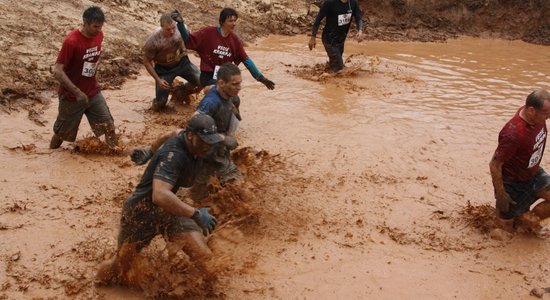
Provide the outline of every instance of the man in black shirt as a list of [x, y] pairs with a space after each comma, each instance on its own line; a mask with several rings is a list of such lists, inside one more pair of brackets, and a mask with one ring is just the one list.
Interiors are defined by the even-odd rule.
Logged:
[[199, 114], [190, 118], [185, 129], [163, 143], [153, 156], [133, 194], [127, 199], [123, 205], [117, 251], [115, 257], [105, 261], [100, 265], [96, 278], [104, 282], [117, 282], [129, 284], [134, 283], [128, 277], [128, 273], [135, 258], [142, 249], [149, 244], [156, 235], [162, 234], [166, 240], [176, 246], [171, 248], [183, 249], [192, 260], [200, 261], [209, 258], [212, 254], [200, 232], [206, 236], [214, 230], [217, 220], [208, 212], [208, 208], [195, 208], [182, 201], [175, 195], [180, 187], [191, 187], [197, 175], [203, 166], [202, 158], [206, 157], [213, 145], [223, 141], [224, 137], [218, 133], [215, 122], [209, 115]]
[[351, 25], [351, 20], [354, 16], [358, 32], [356, 37], [359, 42], [363, 37], [363, 23], [362, 14], [357, 0], [326, 0], [321, 7], [312, 27], [312, 35], [308, 46], [311, 51], [316, 45], [316, 36], [322, 19], [326, 17], [326, 22], [323, 30], [322, 37], [323, 44], [329, 58], [329, 66], [331, 72], [337, 72], [343, 69], [344, 65], [343, 61], [344, 43]]

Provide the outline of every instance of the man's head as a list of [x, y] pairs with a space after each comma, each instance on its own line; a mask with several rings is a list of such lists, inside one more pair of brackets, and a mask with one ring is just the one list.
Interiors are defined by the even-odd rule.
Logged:
[[171, 17], [171, 12], [167, 12], [160, 17], [160, 24], [162, 32], [165, 37], [171, 37], [175, 32], [177, 30], [176, 23]]
[[242, 79], [240, 69], [234, 64], [229, 62], [223, 64], [219, 69], [217, 75], [217, 90], [226, 98], [237, 96], [241, 88]]
[[91, 6], [84, 11], [82, 16], [83, 20], [83, 24], [81, 32], [87, 37], [92, 37], [97, 36], [102, 29], [102, 27], [105, 21], [105, 16], [103, 12], [100, 7], [95, 6]]
[[222, 27], [223, 28], [229, 31], [233, 31], [234, 28], [236, 24], [238, 18], [238, 14], [236, 10], [232, 8], [224, 8], [220, 13], [219, 19], [219, 23]]
[[213, 118], [205, 114], [196, 114], [189, 119], [186, 126], [186, 141], [190, 152], [194, 155], [201, 157], [205, 157], [212, 146], [212, 145], [220, 142], [224, 140], [224, 136], [218, 133], [216, 124]]
[[550, 116], [550, 94], [548, 91], [540, 89], [541, 90], [536, 90], [527, 96], [525, 104], [525, 114], [528, 119], [527, 121], [532, 124], [541, 124], [545, 122]]

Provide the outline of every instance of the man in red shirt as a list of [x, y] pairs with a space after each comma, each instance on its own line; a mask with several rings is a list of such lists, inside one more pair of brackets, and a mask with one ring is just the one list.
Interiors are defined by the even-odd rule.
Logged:
[[103, 37], [102, 27], [105, 21], [104, 12], [97, 6], [91, 6], [83, 12], [83, 23], [80, 28], [72, 31], [66, 36], [54, 67], [53, 75], [61, 84], [58, 91], [59, 99], [58, 115], [53, 127], [54, 133], [50, 142], [50, 149], [59, 148], [64, 141], [75, 142], [79, 125], [83, 115], [85, 114], [94, 133], [98, 137], [104, 134], [107, 145], [112, 148], [118, 145], [117, 137], [115, 131], [114, 122], [95, 76], [100, 57]]
[[265, 77], [258, 69], [252, 60], [245, 51], [241, 41], [233, 31], [236, 25], [239, 16], [234, 8], [225, 8], [220, 12], [219, 21], [219, 26], [212, 26], [206, 27], [196, 32], [190, 33], [185, 26], [183, 18], [177, 10], [172, 13], [172, 18], [177, 22], [177, 26], [183, 40], [187, 49], [193, 50], [197, 52], [201, 58], [200, 65], [200, 82], [203, 87], [215, 85], [217, 82], [217, 72], [223, 63], [232, 62], [238, 66], [242, 62], [255, 79], [265, 85], [268, 89], [273, 90], [275, 87], [275, 83]]
[[[498, 146], [489, 165], [496, 198], [497, 221], [502, 228], [511, 232], [519, 223], [526, 223], [530, 225], [537, 225], [540, 220], [550, 217], [550, 177], [540, 166], [545, 147], [547, 136], [546, 120], [550, 117], [550, 93], [545, 90], [535, 90], [527, 98], [524, 106], [519, 109], [512, 119], [508, 121], [499, 134]], [[530, 210], [531, 205], [540, 198], [545, 199]]]

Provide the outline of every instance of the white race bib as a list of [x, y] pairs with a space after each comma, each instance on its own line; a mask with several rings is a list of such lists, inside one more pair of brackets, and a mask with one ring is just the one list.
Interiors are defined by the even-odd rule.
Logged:
[[348, 13], [344, 14], [338, 15], [338, 26], [343, 26], [349, 24], [351, 21], [352, 14], [351, 13]]
[[85, 77], [92, 77], [95, 75], [97, 63], [86, 62], [84, 62], [83, 66], [82, 73], [81, 75]]
[[213, 75], [213, 79], [217, 80], [218, 78], [217, 79], [217, 74], [220, 68], [220, 66], [216, 65], [214, 69]]

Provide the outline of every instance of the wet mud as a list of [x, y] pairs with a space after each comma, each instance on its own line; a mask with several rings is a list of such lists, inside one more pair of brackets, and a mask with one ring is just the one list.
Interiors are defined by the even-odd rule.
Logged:
[[[141, 68], [138, 56], [128, 58], [127, 53], [138, 53], [139, 38], [121, 37], [114, 29], [130, 27], [137, 37], [155, 28], [156, 16], [150, 12], [183, 4], [194, 22], [216, 23], [212, 13], [220, 8], [210, 1], [175, 3], [117, 1], [103, 1], [113, 19], [105, 28], [110, 53], [107, 57], [102, 84], [113, 89], [104, 92], [114, 117], [121, 145], [115, 152], [93, 135], [86, 121], [82, 122], [76, 143], [64, 143], [59, 150], [47, 149], [58, 102], [55, 96], [38, 91], [56, 86], [43, 62], [32, 64], [30, 58], [39, 55], [53, 59], [64, 33], [78, 23], [79, 8], [68, 4], [49, 7], [46, 3], [32, 2], [53, 15], [68, 14], [52, 26], [44, 49], [30, 55], [15, 55], [20, 60], [7, 65], [11, 78], [26, 78], [9, 89], [2, 88], [3, 133], [1, 137], [0, 210], [1, 259], [0, 266], [0, 299], [138, 299], [151, 298], [292, 299], [298, 296], [311, 299], [351, 298], [355, 299], [412, 298], [433, 299], [478, 299], [544, 297], [548, 283], [549, 224], [544, 224], [535, 232], [523, 229], [511, 234], [495, 232], [492, 188], [487, 164], [496, 144], [497, 132], [533, 88], [547, 86], [549, 79], [546, 47], [498, 40], [463, 39], [444, 43], [391, 43], [370, 41], [346, 43], [346, 69], [339, 74], [327, 74], [325, 52], [307, 50], [307, 36], [272, 36], [253, 41], [265, 31], [252, 32], [253, 25], [243, 21], [240, 34], [249, 42], [247, 50], [260, 69], [278, 85], [274, 91], [267, 90], [243, 69], [242, 125], [237, 134], [240, 146], [232, 156], [246, 179], [237, 183], [210, 182], [211, 194], [198, 205], [210, 206], [221, 224], [206, 242], [215, 254], [205, 273], [180, 250], [172, 257], [170, 245], [158, 237], [145, 249], [127, 281], [132, 286], [97, 284], [94, 279], [98, 264], [114, 254], [122, 203], [134, 189], [145, 167], [133, 165], [128, 156], [132, 148], [148, 145], [160, 134], [183, 127], [202, 95], [198, 93], [188, 98], [176, 94], [163, 112], [151, 111], [155, 83]], [[16, 3], [8, 8], [9, 15], [26, 12]], [[121, 15], [136, 19], [123, 27]], [[30, 89], [40, 100], [31, 102]], [[284, 15], [273, 15], [284, 25]], [[8, 28], [18, 29], [11, 18]], [[311, 14], [302, 22], [309, 25]], [[12, 41], [15, 51], [23, 51]]]

